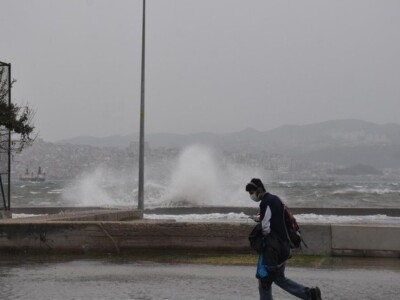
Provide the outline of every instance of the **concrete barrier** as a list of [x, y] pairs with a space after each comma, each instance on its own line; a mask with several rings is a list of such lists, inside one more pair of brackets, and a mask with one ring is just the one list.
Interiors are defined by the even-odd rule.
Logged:
[[[255, 223], [203, 223], [145, 220], [140, 220], [141, 212], [132, 210], [93, 210], [30, 218], [0, 220], [0, 251], [49, 252], [63, 253], [112, 252], [130, 252], [148, 250], [173, 250], [177, 249], [201, 252], [211, 252], [218, 251], [242, 253], [251, 253], [248, 240], [248, 236]], [[300, 224], [303, 238], [309, 247], [295, 251], [307, 255], [344, 255], [367, 256], [383, 256], [400, 257], [400, 225], [356, 225]]]
[[47, 217], [47, 221], [116, 221], [137, 220], [142, 219], [143, 215], [141, 211], [135, 210], [95, 210], [91, 211], [82, 211], [70, 212], [65, 214], [59, 215], [51, 215]]
[[332, 225], [332, 253], [335, 255], [369, 256], [382, 256], [399, 257], [400, 249], [400, 226], [380, 225]]
[[242, 253], [250, 251], [249, 244], [247, 239], [250, 227], [246, 224], [199, 223], [145, 222], [64, 222], [0, 224], [0, 247], [1, 251], [48, 252], [55, 252], [59, 253], [72, 252], [82, 253], [91, 252], [131, 252], [137, 250], [171, 250], [175, 249], [197, 251], [213, 251], [236, 252]]
[[332, 239], [331, 224], [307, 224], [301, 225], [300, 223], [301, 229], [301, 234], [304, 241], [308, 247], [302, 246], [302, 248], [293, 252], [308, 255], [326, 255], [330, 256], [332, 253]]

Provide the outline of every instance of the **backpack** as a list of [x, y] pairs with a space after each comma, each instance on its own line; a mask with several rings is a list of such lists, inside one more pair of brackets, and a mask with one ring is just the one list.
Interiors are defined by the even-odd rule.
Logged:
[[290, 248], [293, 249], [301, 248], [301, 243], [303, 243], [306, 248], [308, 248], [307, 244], [304, 241], [301, 236], [301, 234], [299, 226], [295, 218], [288, 207], [283, 203], [282, 199], [281, 202], [283, 205], [283, 215], [285, 227], [285, 229], [289, 242]]

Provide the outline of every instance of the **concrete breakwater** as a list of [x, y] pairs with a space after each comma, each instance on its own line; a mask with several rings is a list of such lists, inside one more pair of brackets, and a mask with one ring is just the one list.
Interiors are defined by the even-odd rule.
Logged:
[[[254, 224], [244, 223], [204, 223], [143, 220], [141, 212], [135, 210], [119, 209], [77, 211], [60, 214], [28, 218], [0, 220], [0, 252], [30, 252], [79, 253], [102, 252], [106, 253], [117, 252], [131, 252], [147, 250], [157, 250], [167, 251], [176, 249], [199, 252], [227, 252], [246, 253], [251, 252], [248, 241], [248, 235]], [[400, 257], [400, 225], [346, 224], [305, 224], [301, 226], [303, 236], [309, 247], [302, 249], [302, 253], [308, 255], [328, 255], [379, 256]]]

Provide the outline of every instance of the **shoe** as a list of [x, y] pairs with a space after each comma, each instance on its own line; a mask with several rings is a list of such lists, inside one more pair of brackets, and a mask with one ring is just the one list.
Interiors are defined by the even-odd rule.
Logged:
[[316, 288], [311, 288], [310, 290], [311, 300], [322, 300], [321, 293], [321, 292], [319, 288], [320, 287], [314, 287]]

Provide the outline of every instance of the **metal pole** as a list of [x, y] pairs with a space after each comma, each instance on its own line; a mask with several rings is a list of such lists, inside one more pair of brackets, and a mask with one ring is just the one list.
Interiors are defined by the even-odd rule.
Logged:
[[142, 33], [142, 49], [141, 72], [141, 94], [140, 117], [140, 134], [139, 157], [139, 169], [138, 190], [138, 209], [144, 211], [144, 128], [145, 106], [145, 0], [143, 0]]
[[4, 205], [4, 210], [7, 210], [7, 206], [5, 197], [3, 185], [2, 179], [2, 175], [0, 172], [0, 188], [3, 201]]
[[[11, 185], [11, 129], [9, 129], [8, 140], [8, 196], [7, 194], [8, 202], [8, 206], [6, 210], [10, 210], [10, 205]], [[11, 106], [11, 63], [7, 65], [9, 69], [8, 72], [8, 94], [9, 100], [8, 103], [10, 108]]]

